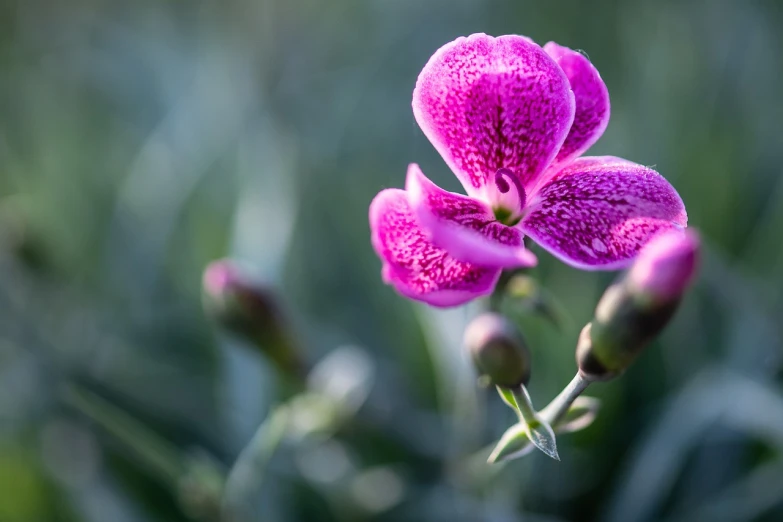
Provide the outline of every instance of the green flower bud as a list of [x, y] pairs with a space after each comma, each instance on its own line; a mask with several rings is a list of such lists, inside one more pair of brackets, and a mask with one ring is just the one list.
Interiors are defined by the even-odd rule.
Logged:
[[674, 231], [657, 236], [642, 251], [639, 257], [626, 275], [607, 289], [597, 305], [593, 320], [582, 331], [577, 345], [576, 356], [581, 373], [590, 380], [607, 380], [619, 375], [633, 363], [650, 341], [654, 339], [670, 321], [695, 274], [698, 254], [698, 237], [692, 232]]
[[477, 316], [466, 328], [464, 336], [464, 343], [472, 358], [474, 363], [480, 374], [487, 377], [493, 385], [511, 388], [528, 383], [530, 376], [530, 352], [522, 335], [513, 323], [503, 316], [492, 312]]
[[204, 308], [208, 315], [229, 331], [247, 339], [279, 368], [287, 373], [298, 375], [303, 374], [303, 367], [297, 347], [284, 319], [276, 298], [270, 290], [252, 281], [239, 267], [229, 260], [220, 260], [212, 263], [205, 270], [203, 280]]

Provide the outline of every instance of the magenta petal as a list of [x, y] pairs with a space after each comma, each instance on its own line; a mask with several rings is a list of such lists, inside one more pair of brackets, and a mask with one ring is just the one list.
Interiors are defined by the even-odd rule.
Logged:
[[597, 70], [585, 56], [566, 47], [561, 46], [552, 41], [544, 45], [544, 50], [555, 60], [565, 73], [568, 78], [575, 97], [576, 109], [573, 123], [567, 136], [555, 159], [555, 163], [561, 165], [583, 153], [598, 140], [606, 128], [610, 115], [609, 93]]
[[433, 245], [418, 225], [410, 206], [406, 192], [398, 189], [387, 189], [380, 192], [370, 205], [370, 223], [373, 247], [383, 262], [382, 275], [385, 282], [393, 286], [406, 297], [442, 307], [459, 305], [492, 291], [500, 274], [500, 268], [486, 268], [456, 260], [445, 251]]
[[453, 257], [462, 261], [485, 266], [504, 267], [525, 267], [534, 266], [537, 261], [534, 255], [524, 247], [523, 236], [519, 230], [499, 223], [490, 209], [480, 200], [441, 189], [428, 179], [416, 164], [411, 164], [408, 170], [406, 188], [410, 205], [422, 229], [433, 244], [445, 250]]
[[683, 203], [674, 188], [655, 171], [619, 158], [608, 157], [592, 158], [578, 158], [558, 173], [535, 194], [529, 204], [529, 213], [522, 221], [522, 230], [543, 247], [568, 264], [583, 269], [617, 269], [626, 266], [653, 235], [663, 230], [686, 227], [687, 217]]
[[494, 190], [494, 175], [500, 167], [510, 169], [525, 185], [540, 174], [553, 159], [565, 139], [574, 117], [574, 97], [564, 72], [539, 46], [523, 36], [510, 35], [494, 38], [484, 34], [476, 34], [447, 43], [433, 55], [420, 74], [413, 95], [413, 111], [418, 124], [458, 177], [470, 196], [492, 199], [487, 192]]

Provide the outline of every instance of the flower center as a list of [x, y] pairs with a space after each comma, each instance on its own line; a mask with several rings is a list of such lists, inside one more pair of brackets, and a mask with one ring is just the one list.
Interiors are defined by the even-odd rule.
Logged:
[[500, 222], [508, 226], [512, 226], [518, 223], [521, 219], [526, 200], [526, 193], [523, 186], [517, 176], [509, 168], [499, 168], [495, 175], [495, 186], [496, 190], [490, 195], [490, 199], [495, 217]]

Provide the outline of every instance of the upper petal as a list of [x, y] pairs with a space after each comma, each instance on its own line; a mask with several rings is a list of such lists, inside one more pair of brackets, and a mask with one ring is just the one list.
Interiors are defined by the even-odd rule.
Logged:
[[522, 230], [543, 247], [568, 264], [582, 269], [618, 269], [627, 265], [651, 237], [662, 230], [685, 227], [688, 223], [685, 208], [675, 189], [655, 171], [619, 158], [607, 157], [584, 157], [570, 163], [539, 190], [530, 201], [529, 213], [522, 221]]
[[469, 195], [487, 198], [487, 190], [494, 190], [493, 176], [499, 168], [507, 168], [514, 172], [525, 185], [540, 174], [553, 159], [565, 139], [574, 117], [574, 99], [569, 82], [561, 68], [536, 44], [522, 36], [510, 35], [494, 38], [484, 34], [476, 34], [447, 43], [433, 55], [420, 74], [413, 95], [413, 111], [418, 124], [461, 181]]
[[608, 124], [610, 113], [609, 93], [597, 70], [586, 56], [580, 53], [559, 45], [554, 42], [548, 42], [543, 49], [554, 59], [567, 76], [574, 94], [576, 106], [574, 120], [567, 136], [557, 155], [552, 168], [557, 169], [556, 165], [562, 165], [583, 153], [599, 139]]
[[537, 261], [534, 255], [525, 248], [521, 232], [517, 229], [499, 223], [492, 212], [485, 203], [477, 199], [444, 190], [437, 186], [424, 175], [416, 164], [411, 164], [408, 170], [406, 188], [410, 205], [417, 218], [419, 224], [433, 244], [445, 250], [453, 257], [460, 260], [485, 266], [504, 267], [525, 267], [534, 266]]
[[410, 206], [406, 192], [398, 189], [386, 189], [377, 194], [370, 207], [370, 223], [373, 247], [383, 262], [382, 274], [385, 282], [394, 286], [399, 292], [407, 297], [441, 307], [459, 305], [492, 291], [500, 274], [501, 268], [487, 268], [456, 260], [444, 250], [433, 245], [419, 226]]

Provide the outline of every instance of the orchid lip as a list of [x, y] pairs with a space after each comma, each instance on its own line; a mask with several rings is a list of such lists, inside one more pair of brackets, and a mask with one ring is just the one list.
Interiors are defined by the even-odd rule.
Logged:
[[526, 192], [521, 182], [511, 169], [505, 168], [501, 168], [496, 171], [494, 179], [496, 191], [490, 195], [490, 199], [495, 216], [498, 221], [508, 226], [512, 226], [518, 223], [522, 217], [526, 201]]

